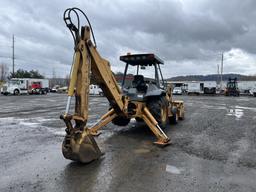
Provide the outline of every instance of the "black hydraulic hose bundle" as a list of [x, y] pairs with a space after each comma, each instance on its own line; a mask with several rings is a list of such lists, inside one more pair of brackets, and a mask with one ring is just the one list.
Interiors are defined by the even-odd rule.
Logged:
[[[64, 11], [63, 18], [66, 25], [69, 29], [72, 35], [74, 42], [75, 47], [76, 47], [80, 39], [81, 26], [80, 25], [80, 18], [79, 13], [81, 13], [85, 18], [88, 23], [89, 26], [91, 30], [92, 37], [94, 42], [94, 46], [97, 47], [96, 45], [96, 41], [94, 35], [94, 33], [89, 20], [87, 16], [81, 9], [74, 7], [73, 8], [69, 8]], [[71, 18], [71, 13], [74, 13], [76, 17], [77, 23], [77, 25], [75, 25]]]
[[[82, 28], [80, 25], [80, 14], [82, 14], [86, 20], [88, 24], [91, 31], [92, 36], [94, 43], [95, 49], [97, 46], [93, 30], [88, 17], [87, 16], [81, 9], [74, 7], [72, 8], [67, 8], [64, 12], [63, 17], [64, 21], [70, 32], [73, 38], [74, 42], [74, 49], [76, 49], [80, 39], [81, 29]], [[77, 25], [76, 26], [71, 18], [72, 16], [72, 12], [75, 15], [77, 23], [76, 23]], [[71, 74], [73, 68], [73, 64], [72, 64], [69, 76], [70, 78]], [[74, 61], [75, 54], [73, 55], [73, 59]]]

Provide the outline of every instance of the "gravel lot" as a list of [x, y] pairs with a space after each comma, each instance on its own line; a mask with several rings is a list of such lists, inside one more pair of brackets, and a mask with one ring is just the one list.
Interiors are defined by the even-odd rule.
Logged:
[[[72, 162], [63, 158], [61, 151], [61, 145], [64, 135], [65, 124], [58, 117], [64, 110], [66, 103], [66, 96], [59, 94], [47, 94], [49, 95], [21, 96], [0, 96], [0, 131], [1, 135], [0, 146], [0, 191], [68, 191], [98, 191], [102, 192], [107, 191], [143, 191], [202, 192], [210, 191], [215, 192], [233, 191], [256, 192], [256, 97], [191, 96], [176, 96], [177, 99], [185, 100], [186, 116], [185, 120], [171, 126], [165, 130], [172, 140], [173, 144], [164, 148], [159, 148], [151, 143], [156, 139], [145, 125], [132, 122], [128, 127], [117, 127], [111, 124], [103, 128], [103, 133], [96, 139], [101, 149], [105, 154], [100, 160], [84, 165]], [[94, 122], [109, 109], [107, 100], [103, 97], [90, 97], [90, 117], [89, 124]]]

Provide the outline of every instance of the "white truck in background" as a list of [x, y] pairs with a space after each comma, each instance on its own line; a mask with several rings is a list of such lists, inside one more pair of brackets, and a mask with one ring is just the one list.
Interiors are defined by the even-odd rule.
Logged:
[[200, 82], [191, 82], [187, 83], [187, 94], [189, 95], [193, 94], [198, 95], [200, 95], [201, 91], [201, 89]]
[[256, 88], [256, 82], [254, 81], [238, 81], [238, 87], [241, 93], [250, 94], [252, 90], [255, 90]]
[[172, 93], [174, 95], [182, 95], [182, 88], [180, 87], [174, 87]]
[[92, 95], [96, 95], [103, 96], [103, 92], [101, 88], [97, 85], [91, 84], [89, 87], [89, 94]]
[[47, 79], [41, 79], [23, 78], [12, 78], [6, 83], [5, 83], [1, 89], [1, 93], [5, 95], [14, 94], [12, 95], [29, 94], [47, 94], [47, 93], [49, 90], [49, 80]]
[[217, 85], [216, 81], [207, 81], [203, 82], [203, 90], [204, 94], [216, 94], [216, 91]]

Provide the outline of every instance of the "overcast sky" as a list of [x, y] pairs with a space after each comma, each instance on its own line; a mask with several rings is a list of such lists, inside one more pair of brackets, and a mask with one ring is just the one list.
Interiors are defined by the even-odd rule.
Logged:
[[85, 11], [89, 18], [93, 27], [100, 54], [111, 62], [113, 72], [124, 71], [124, 63], [119, 61], [119, 56], [128, 53], [155, 53], [165, 61], [163, 72], [166, 78], [179, 75], [202, 74], [212, 74], [217, 72], [217, 67], [221, 59], [221, 52], [224, 52], [224, 73], [238, 73], [251, 75], [256, 73], [256, 0], [144, 0], [85, 0], [81, 1], [69, 0], [47, 0], [43, 1], [27, 0], [0, 0], [0, 63], [8, 64], [10, 71], [12, 62], [9, 58], [12, 54], [11, 43], [13, 34], [15, 34], [15, 57], [16, 69], [20, 68], [28, 70], [36, 69], [48, 77], [52, 76], [54, 71], [58, 77], [63, 77], [69, 73], [73, 52], [73, 40], [62, 19], [64, 10], [69, 7], [78, 7]]

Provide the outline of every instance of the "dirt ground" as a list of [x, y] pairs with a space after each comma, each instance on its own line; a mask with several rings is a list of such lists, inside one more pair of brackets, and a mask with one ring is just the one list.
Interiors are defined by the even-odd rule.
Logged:
[[[176, 96], [177, 99], [184, 100], [186, 109], [186, 119], [165, 129], [166, 133], [172, 140], [173, 144], [164, 148], [160, 148], [152, 144], [155, 138], [148, 128], [143, 124], [136, 124], [134, 120], [128, 127], [118, 127], [110, 124], [103, 128], [103, 133], [96, 139], [101, 149], [105, 154], [100, 160], [84, 165], [64, 159], [61, 152], [61, 145], [65, 132], [65, 125], [58, 117], [64, 110], [66, 103], [66, 96], [59, 94], [47, 94], [49, 95], [21, 96], [0, 96], [0, 132], [1, 136], [0, 143], [0, 191], [32, 191], [58, 191], [63, 192], [76, 191], [125, 192], [142, 191], [203, 192], [228, 192], [256, 192], [256, 97], [191, 96]], [[90, 125], [109, 109], [107, 100], [103, 97], [90, 97]]]

